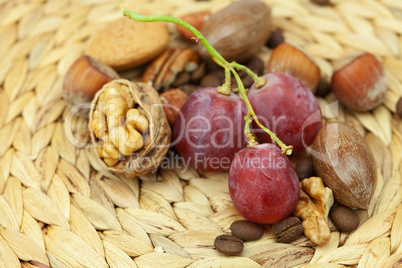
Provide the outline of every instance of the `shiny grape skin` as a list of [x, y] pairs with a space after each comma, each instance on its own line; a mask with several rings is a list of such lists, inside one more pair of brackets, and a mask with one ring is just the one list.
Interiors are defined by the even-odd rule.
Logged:
[[[176, 150], [183, 159], [193, 167], [202, 171], [212, 172], [213, 171], [226, 171], [230, 168], [230, 164], [236, 152], [247, 146], [247, 139], [244, 133], [244, 129], [245, 123], [244, 118], [247, 113], [247, 109], [244, 103], [237, 95], [232, 93], [228, 96], [218, 93], [216, 88], [209, 87], [200, 89], [194, 92], [182, 107], [173, 125], [173, 142]], [[194, 132], [195, 128], [202, 131]]]
[[[248, 97], [260, 122], [276, 134], [282, 142], [288, 145], [292, 145], [294, 153], [301, 151], [311, 145], [322, 124], [320, 107], [313, 93], [295, 78], [289, 75], [282, 73], [270, 73], [263, 76], [268, 80], [264, 87], [257, 89], [252, 85], [248, 94]], [[261, 143], [266, 143], [271, 142], [270, 137], [253, 122], [253, 130]]]
[[234, 205], [239, 213], [248, 220], [256, 223], [265, 224], [275, 223], [289, 216], [294, 210], [299, 200], [300, 190], [299, 181], [295, 171], [288, 158], [282, 154], [280, 148], [276, 145], [270, 143], [266, 143], [243, 149], [237, 153], [232, 162], [229, 173], [229, 192]]

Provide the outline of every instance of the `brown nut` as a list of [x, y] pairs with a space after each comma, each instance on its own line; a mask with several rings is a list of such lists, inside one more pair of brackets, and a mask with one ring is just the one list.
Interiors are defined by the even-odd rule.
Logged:
[[188, 94], [183, 91], [179, 89], [172, 89], [160, 94], [161, 103], [163, 104], [163, 108], [167, 117], [168, 121], [170, 125], [174, 125], [173, 124], [181, 108], [184, 104], [188, 98]]
[[379, 105], [384, 101], [388, 87], [388, 82], [381, 62], [373, 55], [369, 53], [351, 54], [340, 59], [334, 63], [334, 72], [332, 78], [332, 90], [341, 103], [350, 108], [359, 111], [368, 111]]
[[234, 236], [238, 237], [244, 241], [248, 241], [257, 240], [261, 238], [263, 236], [264, 232], [264, 228], [260, 225], [256, 223], [246, 220], [240, 220], [233, 222], [230, 227], [231, 232]]
[[168, 49], [150, 64], [147, 68], [142, 76], [141, 81], [153, 87], [159, 91], [163, 88], [169, 87], [175, 80], [179, 73], [184, 72], [190, 72], [195, 71], [198, 67], [199, 61], [199, 57], [197, 53], [194, 49], [190, 48], [172, 48]]
[[267, 72], [280, 72], [288, 74], [296, 78], [312, 91], [314, 94], [316, 90], [321, 78], [321, 70], [306, 53], [299, 49], [287, 43], [282, 43], [277, 46], [272, 52], [267, 64]]
[[324, 186], [322, 179], [318, 177], [311, 177], [300, 182], [300, 198], [293, 214], [301, 219], [305, 235], [311, 239], [311, 241], [318, 245], [324, 245], [328, 243], [331, 237], [330, 230], [328, 225], [327, 218], [329, 211], [334, 202], [332, 189]]
[[333, 208], [332, 208], [330, 212], [330, 217], [335, 226], [341, 231], [346, 232], [350, 232], [356, 229], [359, 225], [359, 218], [356, 212], [351, 209], [347, 207], [342, 206], [338, 206]]
[[[64, 77], [63, 84], [63, 98], [72, 106], [74, 106], [91, 102], [96, 92], [101, 89], [103, 85], [119, 77], [119, 76], [113, 69], [90, 56], [85, 55], [77, 59], [71, 66]], [[84, 116], [88, 117], [87, 110], [85, 110]]]
[[[201, 31], [202, 27], [205, 22], [209, 17], [211, 13], [210, 11], [201, 11], [199, 12], [191, 13], [183, 16], [179, 18], [181, 19], [195, 27], [198, 31]], [[192, 32], [185, 28], [179, 25], [176, 25], [177, 30], [179, 31], [182, 36], [188, 40], [196, 41], [195, 36]]]
[[95, 33], [89, 41], [85, 49], [85, 53], [93, 57], [119, 71], [126, 70], [143, 64], [150, 61], [164, 51], [168, 45], [170, 37], [166, 23], [160, 22], [155, 23], [139, 22], [124, 17], [109, 23], [102, 29]]
[[[258, 51], [267, 41], [271, 34], [271, 8], [261, 1], [255, 0], [244, 0], [235, 2], [223, 9], [211, 15], [202, 28], [202, 32], [206, 38], [211, 44], [228, 62], [235, 61], [241, 63], [245, 62], [258, 52]], [[203, 45], [199, 42], [198, 46], [201, 57], [205, 60], [212, 62], [212, 59]]]
[[157, 92], [155, 89], [141, 82], [134, 83], [124, 79], [116, 79], [104, 85], [102, 89], [97, 92], [93, 100], [90, 113], [89, 124], [91, 139], [97, 150], [97, 155], [102, 166], [113, 173], [129, 178], [136, 176], [144, 175], [153, 170], [160, 164], [168, 151], [171, 135], [171, 129], [169, 125]]
[[363, 137], [347, 124], [334, 122], [326, 124], [320, 129], [313, 143], [313, 161], [315, 169], [318, 175], [324, 180], [325, 184], [333, 190], [335, 198], [340, 204], [356, 208], [367, 209], [375, 189], [377, 178], [377, 169], [374, 157]]

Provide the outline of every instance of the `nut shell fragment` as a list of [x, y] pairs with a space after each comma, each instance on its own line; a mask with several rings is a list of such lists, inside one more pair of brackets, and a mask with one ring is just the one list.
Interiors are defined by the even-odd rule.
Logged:
[[[92, 143], [97, 147], [98, 157], [102, 166], [113, 173], [119, 175], [130, 178], [148, 173], [156, 168], [162, 161], [168, 150], [171, 137], [171, 130], [158, 95], [157, 91], [150, 86], [140, 82], [135, 83], [124, 79], [116, 79], [105, 85], [95, 96], [93, 100], [90, 115], [89, 126]], [[109, 145], [111, 141], [101, 139], [103, 131], [107, 132], [110, 131], [110, 127], [106, 121], [111, 121], [106, 118], [99, 120], [99, 107], [105, 97], [106, 90], [112, 85], [117, 88], [124, 86], [128, 89], [128, 95], [120, 98], [124, 99], [128, 102], [133, 102], [136, 109], [130, 109], [124, 113], [123, 122], [127, 129], [131, 127], [135, 129], [138, 135], [142, 136], [143, 143], [139, 150], [137, 147], [134, 152], [127, 153], [117, 145], [112, 150]], [[90, 124], [97, 120], [102, 122], [96, 127]], [[117, 158], [109, 156], [119, 153], [118, 161], [112, 161]], [[117, 146], [119, 150], [115, 151]]]

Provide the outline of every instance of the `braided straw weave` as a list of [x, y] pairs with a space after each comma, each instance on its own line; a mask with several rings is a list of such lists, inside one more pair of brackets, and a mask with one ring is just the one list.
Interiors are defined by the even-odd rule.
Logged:
[[[0, 267], [41, 267], [45, 264], [54, 267], [335, 267], [401, 267], [402, 263], [402, 152], [402, 123], [400, 118], [394, 115], [396, 102], [402, 94], [402, 0], [340, 0], [330, 7], [317, 6], [306, 0], [264, 0], [272, 7], [275, 26], [284, 30], [286, 41], [304, 48], [318, 63], [325, 76], [330, 77], [332, 73], [331, 61], [355, 50], [367, 51], [381, 57], [389, 82], [389, 90], [384, 104], [369, 113], [355, 113], [340, 107], [337, 120], [351, 123], [364, 135], [374, 154], [378, 168], [379, 179], [373, 202], [368, 210], [358, 210], [361, 226], [351, 234], [341, 233], [332, 228], [331, 241], [326, 246], [316, 247], [304, 235], [290, 245], [276, 243], [272, 229], [268, 228], [260, 240], [246, 243], [241, 256], [227, 257], [214, 250], [213, 242], [216, 236], [227, 231], [232, 222], [242, 218], [233, 207], [228, 191], [227, 174], [204, 174], [204, 178], [195, 170], [176, 165], [163, 168], [157, 173], [131, 180], [103, 176], [93, 150], [70, 142], [73, 138], [85, 143], [89, 136], [86, 120], [78, 117], [69, 118], [68, 108], [61, 95], [63, 77], [69, 67], [82, 53], [89, 36], [104, 24], [121, 16], [120, 10], [123, 5], [140, 13], [170, 14], [177, 16], [193, 11], [206, 10], [216, 11], [229, 4], [227, 0], [196, 1], [184, 0], [138, 0], [130, 1], [86, 0], [0, 0], [0, 231]], [[323, 106], [335, 100], [332, 94], [325, 99], [320, 98], [319, 103]], [[270, 52], [266, 49], [261, 52], [262, 57], [268, 57]], [[177, 35], [174, 28], [170, 28], [173, 36]]]

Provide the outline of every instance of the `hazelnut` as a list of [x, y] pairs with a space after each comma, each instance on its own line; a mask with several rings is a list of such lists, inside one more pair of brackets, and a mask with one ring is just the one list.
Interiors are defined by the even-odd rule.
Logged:
[[334, 73], [332, 77], [332, 89], [335, 95], [339, 100], [343, 104], [349, 108], [359, 111], [368, 111], [374, 108], [384, 101], [388, 86], [387, 79], [382, 65], [378, 59], [373, 55], [369, 53], [351, 54], [340, 59], [334, 63]]
[[95, 93], [102, 88], [103, 85], [119, 77], [119, 76], [113, 69], [90, 56], [82, 56], [73, 63], [66, 74], [63, 83], [63, 98], [72, 106], [80, 105], [90, 103], [94, 97]]
[[299, 49], [287, 43], [281, 43], [273, 50], [267, 64], [267, 72], [280, 72], [288, 74], [294, 77], [300, 81], [314, 93], [316, 90], [321, 78], [321, 70], [317, 65], [306, 53]]
[[[179, 18], [181, 19], [195, 27], [197, 30], [201, 31], [202, 27], [204, 23], [209, 17], [211, 13], [210, 11], [201, 11], [199, 12], [191, 13], [183, 16]], [[195, 35], [187, 29], [179, 25], [176, 25], [176, 27], [179, 32], [182, 36], [188, 40], [192, 40], [195, 41]]]
[[168, 121], [170, 125], [174, 125], [173, 124], [181, 108], [184, 104], [188, 98], [188, 95], [183, 91], [179, 89], [172, 89], [160, 94], [161, 103], [163, 104], [163, 108], [167, 117]]

